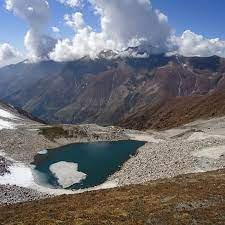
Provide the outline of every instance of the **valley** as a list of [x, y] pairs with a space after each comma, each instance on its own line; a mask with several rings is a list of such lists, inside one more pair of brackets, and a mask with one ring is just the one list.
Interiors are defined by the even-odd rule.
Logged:
[[[95, 59], [84, 57], [75, 61], [60, 63], [49, 61], [45, 61], [35, 64], [31, 64], [23, 62], [0, 69], [0, 99], [20, 108], [49, 123], [56, 124], [64, 123], [68, 124], [95, 123], [101, 125], [117, 125], [141, 130], [148, 128], [166, 128], [170, 124], [181, 125], [192, 121], [196, 119], [204, 117], [204, 110], [207, 111], [207, 118], [215, 114], [221, 116], [224, 111], [213, 112], [206, 108], [200, 112], [195, 106], [200, 108], [209, 107], [213, 102], [214, 97], [219, 98], [217, 106], [224, 103], [224, 89], [225, 81], [224, 77], [225, 69], [225, 60], [217, 56], [205, 57], [192, 57], [157, 55], [153, 55], [145, 58], [123, 57], [115, 54], [111, 58], [105, 53], [100, 55]], [[178, 108], [183, 110], [183, 105], [189, 105], [196, 110], [183, 122], [178, 123], [170, 116], [177, 112], [176, 120], [180, 120], [184, 111], [179, 112]], [[158, 115], [162, 116], [162, 120], [155, 124], [152, 123]], [[207, 107], [207, 102], [210, 102]]]
[[225, 225], [225, 32], [223, 28], [225, 1], [191, 0], [187, 1], [121, 0], [2, 0], [0, 4], [0, 117], [0, 225]]
[[[131, 193], [135, 190], [137, 198], [132, 204], [139, 204], [139, 199], [148, 190], [163, 183], [163, 187], [159, 187], [160, 191], [174, 181], [176, 191], [181, 192], [181, 185], [187, 185], [188, 194], [205, 183], [201, 179], [220, 184], [219, 177], [223, 176], [225, 161], [225, 97], [224, 93], [225, 81], [225, 59], [216, 56], [208, 57], [192, 57], [157, 55], [152, 55], [146, 58], [121, 57], [112, 52], [102, 52], [96, 60], [85, 57], [75, 61], [61, 63], [46, 61], [34, 64], [23, 62], [0, 69], [0, 98], [10, 104], [0, 103], [0, 202], [2, 215], [7, 216], [6, 208], [16, 210], [17, 204], [27, 207], [32, 211], [33, 205], [38, 201], [45, 203], [51, 208], [51, 201], [61, 204], [61, 199], [67, 199], [66, 195], [73, 196], [68, 205], [81, 196], [97, 195], [102, 201], [111, 201], [104, 193], [116, 195], [122, 191], [125, 198], [131, 198]], [[202, 204], [209, 210], [213, 204], [220, 206], [225, 198], [222, 192], [222, 198], [211, 202], [206, 195], [201, 200], [196, 192], [196, 201], [190, 210], [185, 206], [190, 203], [179, 203], [179, 197], [175, 201], [177, 205], [184, 204], [188, 223], [196, 217], [191, 212], [200, 208]], [[144, 212], [139, 216], [135, 214], [133, 220], [135, 225], [146, 219]], [[127, 207], [125, 213], [130, 218], [129, 210], [133, 211], [132, 206], [126, 203]], [[143, 207], [147, 207], [152, 198], [148, 195]], [[119, 198], [110, 204], [117, 204], [124, 201]], [[23, 206], [21, 208], [20, 220], [24, 220]], [[165, 198], [171, 199], [171, 192], [166, 194]], [[93, 214], [91, 220], [87, 220], [87, 224], [93, 224]], [[194, 187], [190, 184], [189, 179], [195, 182]], [[164, 207], [164, 203], [160, 202], [158, 207]], [[63, 222], [71, 220], [66, 216]], [[155, 195], [162, 197], [162, 192]], [[96, 207], [96, 215], [100, 213]], [[160, 217], [163, 221], [167, 216]], [[176, 217], [181, 215], [176, 212]], [[111, 220], [116, 222], [116, 217]], [[119, 146], [114, 148], [109, 146]], [[62, 195], [66, 197], [56, 197]]]
[[[76, 194], [82, 192], [128, 185], [140, 184], [160, 179], [171, 178], [181, 175], [191, 173], [207, 172], [224, 168], [225, 158], [225, 132], [224, 127], [225, 121], [225, 117], [219, 117], [206, 120], [199, 120], [176, 128], [160, 131], [150, 130], [142, 131], [126, 129], [112, 126], [107, 127], [103, 127], [94, 124], [78, 125], [61, 125], [53, 126], [42, 124], [25, 117], [11, 107], [2, 104], [1, 109], [5, 116], [10, 113], [21, 122], [13, 122], [13, 127], [0, 130], [0, 141], [1, 157], [10, 163], [0, 180], [2, 193], [6, 193], [6, 198], [4, 194], [0, 197], [0, 203], [13, 203], [52, 197], [63, 194]], [[147, 142], [137, 150], [137, 154], [130, 157], [117, 172], [108, 177], [106, 182], [91, 188], [78, 190], [62, 190], [64, 189], [44, 186], [39, 180], [40, 178], [32, 172], [32, 168], [30, 164], [34, 159], [37, 154], [45, 154], [46, 149], [53, 149], [73, 143], [98, 143], [121, 140], [134, 140]], [[5, 168], [5, 162], [0, 167]], [[16, 178], [20, 172], [18, 179]]]

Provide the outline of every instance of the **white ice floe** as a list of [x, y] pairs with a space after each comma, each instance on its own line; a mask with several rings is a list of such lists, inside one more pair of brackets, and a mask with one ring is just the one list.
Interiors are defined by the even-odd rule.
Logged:
[[202, 132], [197, 132], [193, 133], [187, 140], [190, 141], [194, 141], [203, 140], [211, 138], [221, 139], [225, 139], [225, 136], [223, 135], [217, 135], [209, 134]]
[[18, 119], [18, 117], [17, 117], [10, 112], [7, 111], [3, 109], [0, 109], [0, 117], [8, 119]]
[[[45, 181], [42, 183], [42, 179], [44, 180], [42, 176], [39, 172], [35, 171], [33, 167], [20, 162], [17, 162], [7, 156], [4, 152], [0, 150], [0, 155], [6, 157], [8, 160], [13, 161], [13, 165], [9, 167], [9, 169], [10, 173], [3, 175], [5, 176], [0, 176], [0, 185], [14, 185], [28, 188], [44, 193], [55, 195], [69, 194], [82, 193], [88, 191], [103, 189], [113, 188], [117, 186], [117, 182], [115, 181], [107, 181], [104, 183], [100, 185], [90, 188], [77, 190], [75, 191], [71, 190], [59, 189], [55, 189], [55, 188], [50, 186], [50, 185], [43, 184]], [[84, 179], [86, 178], [86, 174], [77, 171], [78, 167], [77, 163], [75, 169], [76, 176], [78, 174], [82, 175], [83, 180]], [[73, 180], [73, 183], [77, 181], [78, 181], [77, 176], [75, 177], [77, 178]], [[65, 177], [68, 175], [67, 173]]]
[[14, 129], [15, 128], [15, 124], [12, 122], [7, 121], [0, 119], [0, 130], [5, 129]]
[[39, 155], [44, 155], [48, 153], [48, 150], [44, 149], [44, 150], [38, 152]]
[[51, 165], [50, 166], [49, 168], [52, 174], [57, 178], [58, 182], [63, 188], [67, 188], [73, 185], [74, 184], [79, 183], [83, 180], [86, 179], [86, 174], [78, 171], [78, 164], [74, 163], [61, 161], [61, 162], [56, 163]]
[[225, 153], [225, 146], [216, 146], [218, 147], [205, 148], [199, 151], [193, 153], [193, 156], [196, 157], [203, 157], [216, 160], [220, 159], [220, 157], [222, 157]]
[[[0, 185], [16, 185], [16, 186], [28, 188], [44, 193], [56, 195], [67, 194], [71, 194], [75, 193], [72, 191], [61, 189], [56, 189], [49, 187], [40, 185], [35, 181], [35, 177], [34, 172], [32, 168], [22, 163], [14, 162], [13, 166], [9, 167], [10, 173], [3, 175], [5, 176], [0, 176]], [[35, 176], [39, 176], [38, 174]]]

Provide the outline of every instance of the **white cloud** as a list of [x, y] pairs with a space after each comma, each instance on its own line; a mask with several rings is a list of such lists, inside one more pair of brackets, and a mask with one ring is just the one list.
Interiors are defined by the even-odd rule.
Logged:
[[167, 51], [168, 47], [168, 42], [171, 32], [167, 17], [158, 10], [153, 9], [149, 0], [89, 0], [95, 10], [96, 14], [100, 17], [101, 28], [101, 32], [95, 32], [93, 28], [88, 25], [86, 25], [81, 12], [77, 12], [71, 15], [65, 15], [64, 19], [67, 25], [74, 29], [75, 32], [73, 40], [66, 39], [58, 41], [54, 50], [50, 54], [51, 58], [58, 61], [71, 60], [87, 55], [94, 57], [101, 51], [105, 49], [120, 50], [124, 49], [132, 45], [142, 45], [154, 49], [154, 53]]
[[85, 24], [83, 17], [83, 14], [79, 12], [77, 12], [71, 15], [67, 14], [64, 17], [65, 23], [70, 27], [74, 29], [74, 31], [84, 28]]
[[[173, 50], [177, 53], [187, 56], [204, 56], [217, 55], [225, 57], [225, 41], [218, 39], [208, 39], [200, 35], [194, 33], [188, 30], [184, 32], [182, 36], [178, 37], [173, 34], [168, 22], [168, 18], [161, 11], [153, 9], [150, 0], [86, 0], [91, 4], [95, 14], [99, 18], [100, 24], [100, 31], [98, 32], [85, 22], [82, 12], [76, 12], [72, 14], [65, 14], [64, 21], [66, 25], [73, 29], [74, 35], [72, 39], [67, 38], [56, 40], [50, 36], [44, 35], [43, 31], [48, 22], [50, 12], [49, 5], [46, 0], [5, 0], [6, 8], [17, 16], [23, 19], [28, 23], [30, 27], [24, 39], [25, 46], [28, 51], [28, 57], [34, 61], [46, 59], [52, 59], [58, 61], [64, 61], [73, 60], [88, 55], [93, 58], [97, 56], [102, 50], [110, 49], [116, 51], [120, 51], [130, 47], [141, 46], [140, 49], [147, 50], [147, 54], [140, 55], [142, 57], [152, 53], [156, 54]], [[57, 0], [61, 3], [77, 9], [82, 9], [86, 1], [80, 0]], [[58, 27], [51, 28], [55, 34], [56, 38], [60, 31]]]
[[52, 29], [53, 32], [56, 33], [60, 33], [60, 29], [57, 27], [53, 26]]
[[58, 0], [59, 2], [70, 7], [80, 7], [83, 1], [81, 0]]
[[17, 50], [9, 44], [7, 43], [2, 43], [4, 44], [0, 45], [0, 61], [6, 60], [17, 57], [19, 54]]
[[56, 41], [55, 39], [44, 35], [39, 33], [39, 30], [38, 30], [31, 28], [27, 33], [25, 36], [24, 40], [24, 44], [27, 50], [29, 55], [28, 56], [31, 61], [38, 61], [48, 59], [48, 53], [51, 52], [54, 47], [55, 47]]
[[27, 22], [28, 22], [31, 27], [39, 28], [46, 24], [49, 18], [49, 5], [47, 1], [45, 0], [5, 0], [6, 5], [6, 9], [13, 12], [15, 15], [23, 19]]
[[5, 0], [6, 5], [6, 9], [13, 12], [17, 16], [23, 19], [29, 24], [30, 28], [25, 37], [24, 42], [25, 46], [28, 51], [28, 56], [31, 60], [35, 61], [45, 59], [50, 51], [52, 50], [56, 42], [54, 39], [43, 34], [43, 30], [48, 21], [49, 17], [49, 6], [48, 1], [44, 0]]
[[10, 64], [15, 63], [21, 60], [22, 60], [22, 56], [19, 52], [19, 51], [9, 44], [7, 43], [2, 43], [4, 44], [0, 44], [0, 67]]
[[214, 55], [217, 55], [221, 57], [225, 57], [225, 41], [221, 40], [217, 38], [213, 39], [208, 39], [201, 35], [199, 35], [189, 30], [187, 30], [181, 35], [183, 36], [175, 38], [175, 43], [177, 44], [178, 48], [178, 53], [185, 56], [197, 56], [206, 57]]
[[161, 19], [163, 14], [158, 11], [153, 10], [149, 0], [132, 0], [128, 1], [114, 0], [93, 0], [95, 7], [98, 11], [101, 16], [101, 24], [103, 32], [109, 35], [112, 39], [125, 45], [133, 39], [146, 40], [150, 45], [157, 46], [160, 48], [165, 49], [166, 47], [165, 45], [168, 37], [170, 34], [170, 28], [166, 20]]

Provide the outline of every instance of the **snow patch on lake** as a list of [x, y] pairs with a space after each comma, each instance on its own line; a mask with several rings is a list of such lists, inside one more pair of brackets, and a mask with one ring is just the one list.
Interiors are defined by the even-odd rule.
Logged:
[[[8, 159], [9, 160], [13, 161], [13, 165], [9, 167], [10, 173], [3, 176], [0, 176], [0, 185], [14, 185], [18, 186], [32, 189], [40, 192], [49, 194], [54, 195], [70, 194], [81, 193], [88, 191], [103, 189], [113, 188], [117, 186], [117, 183], [114, 181], [108, 181], [102, 184], [95, 187], [79, 190], [75, 191], [62, 189], [56, 189], [53, 187], [48, 186], [44, 186], [38, 183], [42, 180], [41, 179], [40, 174], [37, 173], [32, 166], [29, 166], [23, 163], [14, 161], [14, 160], [6, 156], [6, 154], [2, 151], [0, 151], [0, 155]], [[84, 179], [86, 178], [86, 174], [77, 171], [79, 165], [75, 164], [75, 172], [76, 174], [80, 174], [79, 179], [82, 177]], [[78, 180], [76, 176], [76, 180], [74, 176], [73, 185], [75, 181], [79, 181]]]
[[63, 188], [67, 188], [73, 185], [74, 184], [79, 183], [83, 180], [86, 179], [87, 174], [78, 171], [78, 164], [74, 163], [61, 161], [61, 162], [56, 163], [51, 165], [50, 166], [49, 168], [52, 174], [57, 178], [59, 185], [61, 185]]

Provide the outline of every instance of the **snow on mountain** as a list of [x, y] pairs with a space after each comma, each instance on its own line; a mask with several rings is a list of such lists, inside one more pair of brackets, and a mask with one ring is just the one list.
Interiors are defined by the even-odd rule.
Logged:
[[32, 119], [30, 115], [22, 110], [16, 109], [13, 107], [0, 102], [0, 130], [5, 129], [16, 129], [17, 126], [29, 123], [36, 123], [33, 121], [29, 119]]

